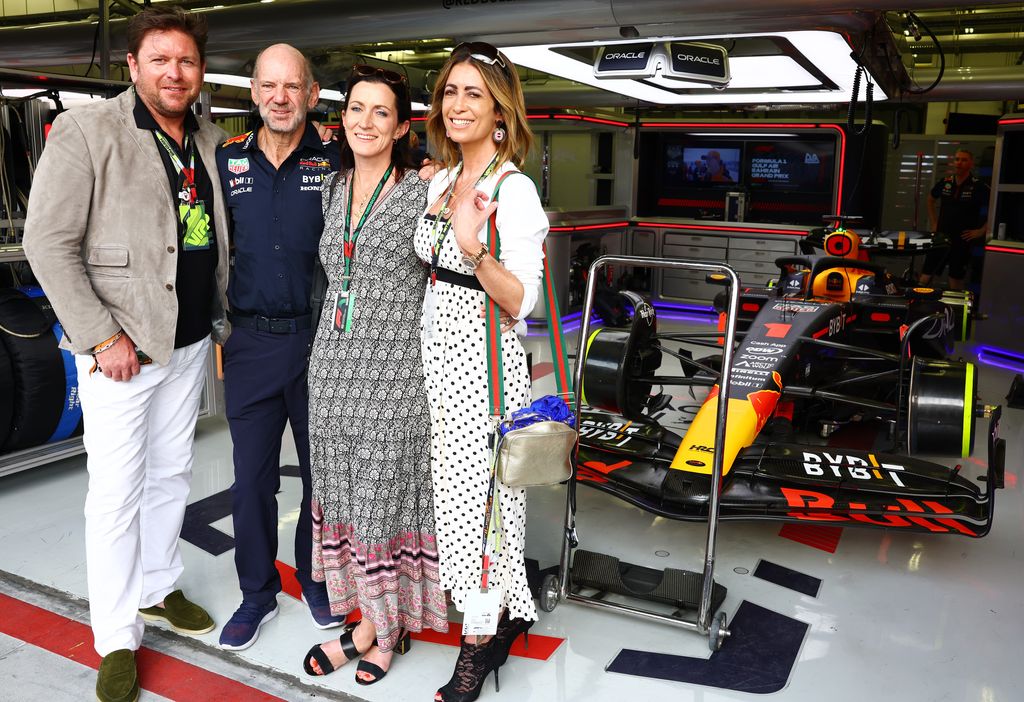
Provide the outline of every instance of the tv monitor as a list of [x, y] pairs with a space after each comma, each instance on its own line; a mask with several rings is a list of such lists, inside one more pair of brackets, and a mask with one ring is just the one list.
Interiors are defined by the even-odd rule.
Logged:
[[751, 189], [813, 193], [831, 193], [833, 186], [835, 151], [834, 140], [793, 140], [775, 139], [770, 141], [748, 142], [746, 168], [747, 183]]
[[709, 144], [683, 140], [677, 141], [673, 140], [666, 143], [664, 149], [662, 185], [668, 187], [700, 187], [736, 184], [740, 181], [742, 152], [739, 146], [713, 143]]

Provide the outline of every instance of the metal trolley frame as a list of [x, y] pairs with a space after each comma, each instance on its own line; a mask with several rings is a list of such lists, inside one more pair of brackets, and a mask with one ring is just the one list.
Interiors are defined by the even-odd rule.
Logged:
[[701, 596], [695, 621], [572, 592], [570, 580], [573, 549], [578, 545], [575, 522], [576, 502], [576, 461], [574, 455], [572, 476], [567, 485], [564, 532], [558, 573], [548, 575], [542, 584], [540, 602], [542, 610], [550, 612], [563, 600], [650, 620], [665, 622], [708, 637], [709, 648], [718, 651], [729, 634], [725, 612], [712, 617], [712, 594], [721, 488], [728, 402], [739, 295], [739, 280], [734, 270], [726, 264], [712, 262], [630, 256], [615, 256], [605, 255], [598, 258], [590, 265], [574, 369], [576, 427], [580, 426], [581, 407], [580, 403], [585, 355], [582, 351], [590, 332], [590, 323], [599, 271], [609, 265], [700, 271], [716, 275], [721, 283], [728, 286], [728, 301], [716, 425], [707, 531]]

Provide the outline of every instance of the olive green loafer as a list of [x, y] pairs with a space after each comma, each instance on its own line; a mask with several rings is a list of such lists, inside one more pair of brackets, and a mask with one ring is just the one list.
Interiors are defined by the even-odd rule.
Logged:
[[134, 702], [138, 699], [140, 691], [136, 669], [135, 652], [127, 649], [119, 649], [103, 657], [102, 661], [99, 667], [96, 686], [96, 697], [99, 702]]
[[187, 635], [196, 635], [208, 633], [215, 628], [215, 623], [205, 609], [185, 598], [181, 590], [176, 590], [166, 596], [163, 603], [164, 607], [154, 606], [138, 610], [146, 621], [167, 622], [175, 632]]

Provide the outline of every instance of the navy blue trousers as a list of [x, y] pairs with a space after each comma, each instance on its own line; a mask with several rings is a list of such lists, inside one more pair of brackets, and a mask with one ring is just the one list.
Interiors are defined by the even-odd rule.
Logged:
[[260, 605], [270, 603], [281, 589], [280, 577], [275, 565], [278, 546], [278, 507], [276, 495], [280, 488], [280, 452], [286, 420], [291, 427], [298, 456], [302, 486], [302, 495], [295, 535], [295, 557], [298, 579], [304, 592], [324, 584], [312, 582], [310, 571], [312, 546], [311, 493], [308, 428], [307, 353], [311, 330], [282, 334], [254, 331], [235, 327], [224, 348], [224, 376], [226, 412], [233, 444], [234, 483], [231, 489], [235, 547], [235, 564], [244, 601]]

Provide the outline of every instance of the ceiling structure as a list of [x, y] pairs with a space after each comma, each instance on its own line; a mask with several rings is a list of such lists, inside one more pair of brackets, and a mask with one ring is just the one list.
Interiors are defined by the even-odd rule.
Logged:
[[[905, 0], [901, 5], [869, 0], [686, 0], [394, 0], [374, 4], [361, 0], [185, 0], [184, 5], [207, 14], [210, 25], [208, 72], [247, 77], [256, 52], [269, 42], [287, 41], [310, 55], [322, 86], [338, 90], [353, 62], [379, 62], [407, 73], [421, 100], [425, 100], [449, 49], [460, 40], [485, 40], [502, 48], [518, 64], [528, 102], [533, 106], [626, 108], [668, 106], [681, 112], [730, 105], [753, 109], [836, 106], [849, 100], [857, 59], [876, 83], [875, 100], [1020, 100], [1024, 95], [1024, 1], [976, 5], [943, 5], [933, 0]], [[63, 72], [99, 77], [103, 42], [98, 4], [73, 0], [0, 0], [0, 67]], [[662, 77], [598, 79], [590, 68], [601, 46], [665, 39], [697, 40], [727, 49], [734, 77], [726, 89], [675, 82]], [[113, 0], [108, 4], [111, 78], [125, 78], [123, 32], [124, 20], [141, 6], [131, 0]], [[245, 107], [249, 101], [245, 90], [223, 86], [214, 96], [218, 102]], [[930, 93], [920, 94], [935, 79], [944, 63], [943, 78]], [[866, 81], [859, 88], [860, 99], [866, 94]]]

